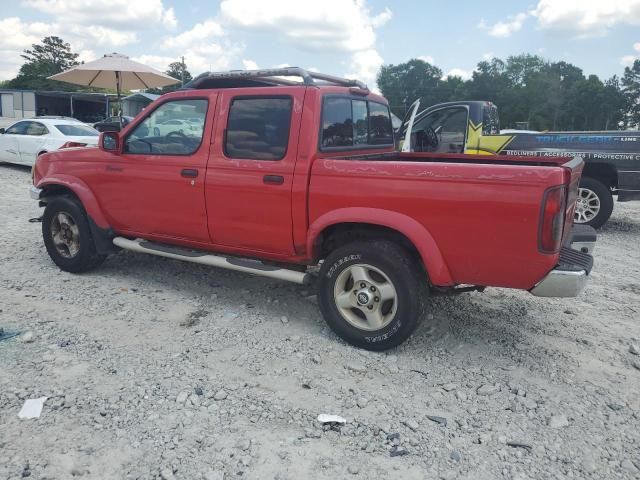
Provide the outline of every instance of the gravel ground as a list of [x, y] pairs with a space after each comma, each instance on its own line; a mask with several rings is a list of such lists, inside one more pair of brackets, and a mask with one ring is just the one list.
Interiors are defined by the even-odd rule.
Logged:
[[[22, 335], [0, 342], [0, 478], [68, 479], [326, 479], [356, 478], [449, 479], [631, 479], [640, 477], [640, 248], [640, 204], [617, 204], [612, 221], [601, 231], [596, 249], [596, 266], [586, 292], [578, 299], [540, 299], [523, 292], [495, 289], [431, 301], [432, 312], [413, 337], [397, 350], [380, 354], [357, 350], [338, 339], [323, 323], [312, 291], [286, 283], [128, 252], [111, 256], [99, 270], [81, 276], [61, 272], [48, 260], [38, 225], [26, 221], [42, 213], [28, 196], [29, 170], [5, 165], [0, 166], [0, 327]], [[47, 396], [40, 419], [20, 420], [17, 415], [25, 399]], [[315, 418], [322, 413], [339, 414], [348, 420], [344, 426], [321, 426]]]

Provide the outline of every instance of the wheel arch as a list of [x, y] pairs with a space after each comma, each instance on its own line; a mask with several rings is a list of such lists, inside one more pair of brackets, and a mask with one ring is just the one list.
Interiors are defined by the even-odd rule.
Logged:
[[618, 175], [616, 167], [610, 164], [602, 163], [586, 163], [582, 175], [583, 178], [588, 177], [593, 179], [599, 181], [611, 189], [618, 187]]
[[40, 196], [41, 200], [46, 200], [46, 198], [58, 195], [71, 195], [78, 199], [91, 221], [99, 227], [104, 229], [109, 228], [109, 224], [95, 196], [88, 186], [83, 182], [76, 178], [63, 175], [43, 179], [37, 186], [43, 190]]
[[432, 284], [442, 286], [455, 284], [442, 254], [430, 232], [422, 225], [412, 218], [400, 213], [381, 209], [355, 207], [336, 210], [325, 214], [314, 221], [309, 230], [307, 241], [307, 249], [316, 261], [326, 257], [327, 253], [338, 246], [353, 240], [375, 237], [389, 238], [400, 242], [410, 253], [414, 254], [425, 270], [429, 280]]

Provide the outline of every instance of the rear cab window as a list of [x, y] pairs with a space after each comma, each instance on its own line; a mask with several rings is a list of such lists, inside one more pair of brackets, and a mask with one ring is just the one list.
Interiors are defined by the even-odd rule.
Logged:
[[323, 98], [320, 138], [320, 151], [331, 151], [361, 149], [367, 149], [393, 146], [394, 140], [390, 111], [387, 105], [376, 101], [355, 97], [332, 95], [328, 95]]
[[262, 97], [237, 97], [232, 100], [229, 112], [224, 144], [225, 155], [230, 158], [279, 161], [285, 157], [289, 140], [293, 99], [289, 96], [266, 96]]

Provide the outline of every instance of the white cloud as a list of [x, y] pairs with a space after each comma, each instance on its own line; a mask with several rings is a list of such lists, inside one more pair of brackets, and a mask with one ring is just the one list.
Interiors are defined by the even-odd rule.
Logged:
[[564, 0], [560, 1], [548, 0], [540, 0], [532, 13], [537, 17], [539, 26], [543, 28], [570, 32], [582, 37], [596, 36], [606, 34], [610, 28], [619, 24], [640, 25], [640, 0]]
[[242, 62], [243, 68], [247, 70], [255, 70], [260, 69], [258, 65], [255, 61], [247, 59], [243, 59]]
[[429, 55], [425, 56], [419, 56], [416, 58], [425, 62], [433, 65], [434, 63], [434, 59], [432, 56]]
[[52, 26], [49, 24], [39, 22], [31, 23], [22, 22], [19, 17], [11, 17], [0, 20], [0, 38], [2, 38], [2, 48], [8, 50], [22, 50], [41, 40], [45, 36], [51, 32]]
[[495, 58], [495, 56], [493, 52], [487, 52], [482, 55], [483, 60], [488, 61], [489, 61], [494, 58]]
[[385, 10], [381, 13], [372, 18], [371, 24], [375, 27], [379, 27], [387, 23], [392, 17], [392, 12], [389, 8], [385, 7]]
[[175, 13], [172, 8], [165, 8], [162, 0], [146, 0], [142, 1], [120, 0], [22, 0], [22, 6], [35, 9], [42, 13], [49, 14], [58, 20], [70, 25], [93, 25], [97, 24], [118, 29], [124, 28], [135, 29], [152, 24], [162, 24], [168, 27], [176, 27]]
[[606, 35], [611, 28], [617, 25], [640, 25], [640, 0], [539, 0], [534, 8], [530, 11], [518, 13], [492, 25], [487, 25], [483, 19], [480, 23], [479, 28], [486, 29], [490, 35], [500, 38], [505, 38], [520, 30], [527, 18], [531, 16], [536, 18], [538, 28], [570, 34], [582, 38]]
[[505, 38], [510, 36], [514, 33], [520, 31], [525, 21], [530, 16], [526, 13], [521, 13], [508, 17], [506, 21], [500, 21], [490, 26], [482, 19], [479, 25], [479, 28], [488, 30], [489, 35], [500, 38]]
[[232, 25], [240, 27], [265, 30], [281, 36], [302, 48], [325, 51], [330, 50], [346, 52], [362, 51], [372, 47], [376, 41], [374, 29], [390, 19], [392, 13], [387, 9], [380, 15], [372, 16], [363, 0], [325, 0], [302, 9], [299, 0], [223, 0], [220, 6], [222, 19]]
[[626, 67], [627, 66], [631, 66], [636, 61], [634, 60], [640, 59], [640, 42], [635, 42], [632, 48], [634, 49], [636, 53], [631, 55], [626, 55], [621, 58], [620, 63], [622, 65]]
[[164, 48], [187, 48], [196, 45], [200, 45], [204, 42], [210, 41], [212, 38], [222, 36], [224, 32], [220, 24], [212, 19], [196, 24], [192, 29], [183, 32], [175, 36], [166, 38], [163, 43]]
[[361, 80], [367, 83], [371, 86], [375, 85], [376, 74], [384, 62], [383, 59], [375, 49], [370, 49], [365, 51], [355, 53], [352, 56], [350, 67], [353, 73], [346, 74], [347, 78], [352, 78]]
[[448, 77], [460, 77], [464, 80], [468, 80], [472, 78], [472, 73], [466, 70], [459, 68], [454, 68], [452, 69], [446, 73], [445, 78]]
[[137, 35], [133, 32], [122, 31], [100, 26], [78, 25], [71, 25], [61, 22], [46, 23], [40, 22], [25, 22], [15, 16], [0, 20], [0, 36], [3, 40], [1, 45], [2, 53], [0, 57], [0, 79], [8, 79], [14, 77], [24, 61], [21, 57], [23, 51], [38, 43], [46, 36], [55, 35], [62, 37], [66, 41], [70, 43], [72, 51], [78, 52], [80, 61], [90, 61], [97, 57], [92, 47], [101, 46], [106, 52], [137, 41]]
[[175, 16], [175, 12], [173, 8], [169, 8], [162, 13], [162, 24], [167, 27], [172, 29], [176, 27], [177, 25], [177, 20]]
[[377, 15], [372, 14], [364, 0], [325, 0], [302, 9], [299, 0], [222, 0], [220, 7], [220, 18], [222, 23], [228, 26], [268, 32], [301, 49], [323, 52], [338, 52], [351, 54], [349, 65], [353, 75], [370, 84], [375, 83], [376, 70], [383, 64], [383, 59], [375, 48], [376, 37], [375, 30], [389, 21], [392, 17], [392, 11], [387, 8]]

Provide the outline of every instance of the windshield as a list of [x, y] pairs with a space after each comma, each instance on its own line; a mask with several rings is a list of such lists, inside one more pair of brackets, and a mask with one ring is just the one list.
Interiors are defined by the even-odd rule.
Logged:
[[56, 129], [58, 129], [63, 135], [68, 136], [83, 136], [87, 137], [92, 136], [98, 136], [99, 132], [93, 128], [83, 125], [75, 125], [68, 124], [64, 125], [55, 125]]

